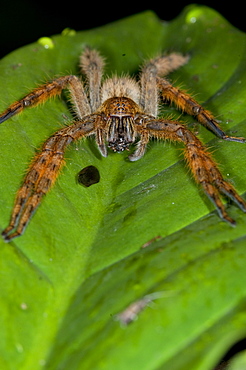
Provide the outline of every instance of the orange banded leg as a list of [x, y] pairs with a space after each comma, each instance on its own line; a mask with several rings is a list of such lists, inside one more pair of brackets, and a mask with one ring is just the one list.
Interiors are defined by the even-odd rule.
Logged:
[[[7, 242], [8, 241], [22, 234], [28, 222], [34, 213], [41, 201], [43, 196], [46, 194], [54, 182], [63, 162], [64, 148], [72, 140], [69, 136], [63, 139], [63, 149], [60, 143], [61, 136], [54, 136], [47, 141], [44, 145], [41, 153], [37, 155], [31, 167], [24, 180], [24, 183], [18, 191], [9, 226], [4, 230], [2, 234]], [[10, 233], [15, 229], [16, 229], [11, 235]]]
[[188, 163], [197, 182], [200, 183], [209, 199], [213, 202], [216, 207], [221, 218], [233, 225], [235, 221], [229, 217], [225, 209], [225, 207], [220, 199], [220, 195], [223, 194], [232, 200], [236, 204], [246, 213], [246, 203], [238, 194], [231, 184], [225, 181], [222, 176], [216, 164], [212, 159], [210, 155], [201, 144], [197, 138], [195, 143], [190, 144], [186, 144], [185, 152], [185, 156]]
[[221, 193], [225, 195], [229, 198], [245, 212], [246, 212], [246, 203], [243, 198], [240, 197], [232, 185], [224, 180], [220, 171], [210, 155], [196, 136], [183, 125], [178, 122], [163, 120], [157, 120], [145, 125], [150, 135], [162, 139], [169, 139], [175, 141], [182, 141], [185, 145], [185, 157], [195, 179], [202, 187], [208, 197], [215, 205], [221, 218], [233, 225], [235, 221], [229, 217], [223, 204], [220, 198]]
[[199, 123], [205, 126], [208, 130], [212, 131], [215, 135], [223, 139], [223, 140], [240, 142], [243, 143], [246, 141], [245, 138], [241, 137], [228, 136], [220, 127], [217, 121], [212, 114], [212, 113], [205, 109], [188, 94], [173, 86], [166, 80], [161, 78], [157, 78], [158, 85], [162, 93], [163, 98], [169, 101], [174, 102], [177, 107], [188, 114], [195, 117]]
[[24, 232], [25, 228], [39, 205], [43, 197], [50, 189], [54, 183], [64, 161], [64, 153], [67, 146], [73, 141], [89, 134], [93, 131], [94, 125], [93, 119], [88, 118], [88, 122], [80, 121], [59, 131], [45, 142], [40, 153], [35, 158], [26, 176], [22, 185], [17, 194], [9, 225], [2, 233], [5, 241], [9, 241], [16, 237], [20, 236]]
[[61, 94], [62, 90], [68, 87], [70, 91], [71, 96], [73, 105], [78, 117], [80, 120], [83, 116], [92, 113], [85, 93], [81, 82], [78, 77], [73, 75], [69, 75], [58, 78], [39, 87], [35, 89], [30, 93], [23, 98], [9, 106], [0, 116], [0, 124], [15, 115], [23, 111], [24, 108], [36, 106], [50, 98]]

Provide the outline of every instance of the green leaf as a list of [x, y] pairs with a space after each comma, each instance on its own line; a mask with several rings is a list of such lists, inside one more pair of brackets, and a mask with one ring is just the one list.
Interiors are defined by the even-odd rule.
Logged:
[[[245, 276], [246, 216], [234, 206], [228, 206], [228, 212], [237, 222], [235, 229], [220, 220], [213, 207], [195, 184], [185, 166], [179, 145], [153, 141], [142, 159], [133, 163], [127, 162], [127, 153], [110, 155], [102, 159], [93, 140], [89, 139], [72, 145], [66, 152], [66, 165], [52, 190], [45, 199], [22, 236], [7, 245], [1, 240], [0, 368], [9, 369], [137, 369], [212, 369], [228, 349], [246, 333], [246, 291]], [[65, 31], [60, 35], [42, 39], [8, 55], [0, 62], [0, 79], [2, 88], [0, 107], [2, 111], [10, 104], [47, 79], [70, 73], [78, 73], [78, 61], [81, 51], [86, 44], [97, 48], [107, 59], [107, 73], [137, 73], [142, 61], [164, 50], [174, 50], [191, 55], [190, 62], [169, 77], [174, 83], [193, 93], [200, 102], [220, 119], [225, 130], [235, 135], [246, 136], [244, 104], [246, 94], [245, 45], [246, 36], [210, 8], [192, 5], [186, 8], [178, 18], [168, 23], [159, 19], [150, 11], [96, 29], [82, 32]], [[0, 223], [2, 230], [7, 225], [16, 192], [31, 159], [44, 140], [72, 118], [64, 99], [53, 99], [42, 106], [27, 110], [1, 125], [1, 152], [0, 156], [1, 176]], [[246, 173], [245, 169], [246, 146], [242, 144], [223, 142], [198, 125], [190, 117], [182, 117], [207, 145], [211, 147], [225, 177], [234, 184], [240, 194], [246, 192]], [[90, 164], [100, 171], [100, 182], [88, 188], [81, 187], [75, 179], [79, 171]], [[123, 326], [116, 316], [139, 299], [144, 307], [135, 314], [138, 320]], [[173, 107], [166, 109], [167, 114], [176, 114]]]
[[244, 370], [246, 366], [246, 351], [242, 351], [234, 357], [233, 358], [229, 365], [229, 366], [228, 370]]

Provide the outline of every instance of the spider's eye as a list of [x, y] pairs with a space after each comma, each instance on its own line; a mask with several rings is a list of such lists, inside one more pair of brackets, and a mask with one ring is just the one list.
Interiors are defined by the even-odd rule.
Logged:
[[86, 187], [88, 187], [99, 182], [100, 180], [100, 174], [98, 170], [95, 166], [94, 166], [91, 165], [84, 168], [78, 173], [77, 178], [78, 183]]

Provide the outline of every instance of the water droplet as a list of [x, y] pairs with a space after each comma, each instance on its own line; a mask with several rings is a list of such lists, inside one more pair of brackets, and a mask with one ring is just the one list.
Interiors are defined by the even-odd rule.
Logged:
[[76, 32], [74, 29], [66, 28], [61, 32], [62, 37], [63, 36], [73, 36], [77, 33]]
[[186, 16], [186, 22], [189, 23], [194, 23], [192, 24], [196, 23], [201, 16], [202, 15], [202, 11], [199, 9], [194, 9], [190, 11], [189, 11]]
[[47, 37], [41, 37], [38, 41], [38, 43], [44, 47], [46, 49], [50, 49], [54, 48], [54, 44], [51, 38]]

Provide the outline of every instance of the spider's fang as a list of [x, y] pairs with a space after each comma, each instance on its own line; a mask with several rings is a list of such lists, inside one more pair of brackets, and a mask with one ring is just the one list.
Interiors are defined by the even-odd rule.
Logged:
[[130, 116], [121, 116], [113, 115], [109, 118], [108, 123], [108, 131], [107, 135], [108, 147], [114, 151], [115, 152], [121, 152], [125, 150], [129, 150], [130, 145], [135, 141], [135, 134], [133, 126], [133, 118]]

